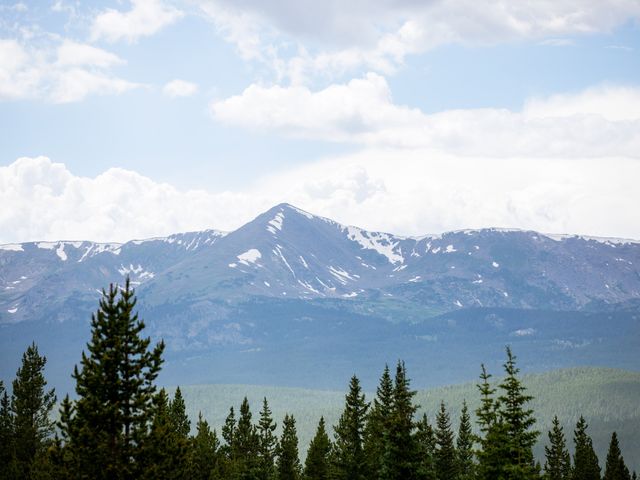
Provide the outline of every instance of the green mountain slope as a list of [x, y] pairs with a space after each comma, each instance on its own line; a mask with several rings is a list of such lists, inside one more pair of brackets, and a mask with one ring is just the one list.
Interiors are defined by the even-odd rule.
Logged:
[[[532, 405], [539, 420], [537, 427], [542, 433], [537, 449], [538, 457], [542, 457], [548, 429], [553, 415], [558, 415], [565, 428], [566, 435], [572, 439], [574, 425], [580, 415], [584, 415], [590, 425], [589, 430], [603, 466], [611, 431], [617, 430], [627, 465], [640, 471], [640, 372], [600, 368], [572, 368], [525, 376], [522, 379], [535, 399]], [[246, 385], [193, 385], [181, 386], [190, 418], [195, 419], [200, 410], [209, 422], [219, 430], [231, 405], [237, 409], [244, 396], [248, 397], [255, 417], [259, 409], [262, 398], [266, 396], [279, 423], [286, 413], [291, 413], [296, 417], [301, 450], [304, 455], [320, 416], [324, 416], [330, 426], [335, 424], [343, 407], [344, 392]], [[474, 383], [464, 384], [419, 391], [416, 396], [416, 401], [432, 420], [441, 400], [445, 401], [456, 424], [463, 399], [467, 400], [472, 410], [479, 404], [479, 396]]]

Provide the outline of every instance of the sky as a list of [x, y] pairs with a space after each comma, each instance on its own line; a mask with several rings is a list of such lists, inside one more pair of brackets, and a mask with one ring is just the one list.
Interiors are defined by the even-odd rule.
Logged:
[[636, 0], [392, 0], [151, 0], [87, 1], [55, 0], [20, 1], [0, 0], [0, 243], [69, 239], [120, 241], [205, 229], [232, 230], [283, 201], [342, 223], [404, 235], [419, 235], [459, 229], [493, 227], [640, 239], [640, 2]]

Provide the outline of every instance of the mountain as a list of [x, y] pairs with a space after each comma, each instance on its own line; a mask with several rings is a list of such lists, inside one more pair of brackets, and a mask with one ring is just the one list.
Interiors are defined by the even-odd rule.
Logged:
[[36, 242], [0, 246], [0, 378], [12, 377], [21, 351], [34, 339], [49, 357], [54, 382], [66, 389], [69, 373], [88, 337], [88, 322], [103, 288], [129, 276], [137, 289], [140, 311], [153, 337], [167, 341], [164, 381], [268, 383], [308, 386], [336, 387], [336, 377], [347, 371], [378, 371], [381, 365], [401, 357], [418, 365], [415, 369], [419, 384], [432, 385], [467, 379], [480, 362], [499, 364], [504, 344], [514, 343], [526, 369], [537, 370], [584, 364], [637, 369], [640, 363], [635, 352], [640, 322], [640, 242], [629, 240], [550, 235], [527, 231], [493, 229], [467, 230], [410, 238], [350, 227], [281, 203], [233, 232], [203, 231], [124, 243]]

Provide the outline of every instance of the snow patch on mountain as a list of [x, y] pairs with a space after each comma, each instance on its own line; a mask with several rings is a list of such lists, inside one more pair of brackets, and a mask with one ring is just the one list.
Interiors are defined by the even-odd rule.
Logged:
[[260, 251], [254, 248], [248, 250], [241, 254], [237, 256], [238, 260], [243, 264], [248, 266], [250, 263], [255, 264], [262, 256]]
[[267, 230], [273, 234], [276, 234], [276, 231], [281, 231], [284, 219], [284, 213], [282, 212], [278, 212], [273, 219], [268, 222]]
[[0, 250], [16, 252], [23, 252], [24, 250], [22, 245], [20, 244], [3, 244], [5, 245], [0, 245]]
[[350, 226], [346, 227], [347, 233], [347, 238], [359, 244], [363, 249], [374, 250], [379, 254], [385, 256], [391, 264], [404, 263], [404, 257], [395, 250], [399, 242], [394, 236], [385, 233], [375, 232], [368, 232], [356, 227]]

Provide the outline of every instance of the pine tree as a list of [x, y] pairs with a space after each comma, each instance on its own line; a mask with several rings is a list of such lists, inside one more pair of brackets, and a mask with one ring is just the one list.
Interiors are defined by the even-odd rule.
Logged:
[[46, 362], [46, 357], [40, 356], [34, 342], [23, 355], [21, 365], [12, 384], [13, 388], [11, 403], [13, 439], [12, 444], [15, 455], [16, 468], [19, 476], [23, 478], [29, 478], [34, 461], [38, 455], [42, 455], [53, 432], [54, 424], [48, 417], [56, 401], [55, 393], [53, 389], [46, 391], [46, 381], [43, 373]]
[[215, 431], [211, 431], [207, 421], [203, 419], [202, 415], [200, 412], [196, 426], [196, 435], [192, 438], [189, 453], [189, 464], [188, 468], [189, 476], [192, 480], [209, 480], [216, 475], [218, 465], [217, 461], [219, 446], [219, 442]]
[[470, 417], [467, 405], [466, 400], [463, 400], [463, 406], [461, 412], [459, 427], [456, 442], [457, 467], [459, 480], [471, 480], [475, 478], [475, 466], [473, 457], [474, 437], [472, 430]]
[[245, 396], [240, 408], [240, 414], [235, 431], [235, 436], [233, 446], [233, 454], [236, 464], [236, 470], [237, 478], [244, 479], [254, 478], [257, 474], [258, 461], [258, 439], [255, 427], [252, 423], [252, 416], [249, 403]]
[[363, 448], [363, 435], [368, 405], [365, 400], [365, 396], [362, 392], [359, 380], [355, 375], [350, 379], [349, 391], [345, 399], [345, 408], [336, 426], [334, 425], [335, 439], [331, 456], [331, 466], [332, 478], [339, 480], [364, 480], [366, 476], [366, 461]]
[[103, 291], [98, 310], [91, 319], [92, 335], [87, 347], [88, 354], [83, 352], [80, 369], [76, 366], [73, 376], [76, 382], [77, 401], [73, 402], [66, 398], [62, 405], [60, 428], [66, 451], [61, 457], [65, 459], [66, 467], [77, 477], [100, 479], [127, 479], [140, 475], [141, 461], [141, 447], [148, 434], [155, 412], [156, 388], [154, 382], [161, 368], [164, 345], [162, 342], [150, 350], [150, 338], [143, 339], [140, 335], [145, 325], [133, 311], [136, 303], [134, 294], [128, 278], [123, 289], [111, 285], [108, 292]]
[[185, 477], [187, 470], [187, 461], [188, 445], [187, 440], [178, 429], [174, 423], [169, 400], [165, 390], [161, 389], [156, 398], [154, 407], [155, 412], [150, 433], [144, 440], [142, 447], [142, 478], [152, 480], [161, 478], [178, 480]]
[[277, 468], [277, 480], [299, 480], [301, 476], [301, 468], [298, 453], [298, 439], [294, 417], [287, 414], [284, 418], [283, 423], [283, 430], [278, 449]]
[[546, 462], [544, 467], [545, 475], [545, 480], [569, 480], [571, 475], [570, 455], [566, 447], [566, 443], [564, 433], [557, 416], [554, 416], [552, 423], [552, 428], [549, 432], [549, 446], [545, 446], [545, 452]]
[[13, 416], [11, 410], [11, 406], [10, 399], [6, 391], [2, 382], [0, 380], [0, 395], [2, 395], [0, 401], [0, 480], [17, 478], [18, 474], [16, 470], [15, 453], [14, 447]]
[[517, 377], [519, 371], [515, 363], [516, 357], [512, 354], [511, 349], [506, 347], [507, 360], [504, 366], [506, 376], [499, 386], [503, 393], [498, 397], [499, 405], [499, 419], [505, 426], [508, 442], [508, 462], [506, 466], [506, 472], [509, 478], [514, 480], [536, 478], [537, 476], [532, 449], [540, 432], [531, 429], [536, 422], [532, 410], [525, 407], [534, 398], [525, 393], [526, 389]]
[[435, 458], [436, 476], [439, 480], [455, 480], [457, 477], [457, 458], [454, 443], [454, 435], [451, 426], [450, 417], [446, 409], [444, 402], [441, 402], [439, 411], [436, 418], [435, 440], [436, 440]]
[[394, 383], [391, 415], [387, 430], [387, 437], [382, 458], [381, 478], [390, 479], [401, 479], [410, 480], [415, 478], [419, 460], [417, 456], [417, 447], [413, 433], [415, 428], [414, 415], [418, 408], [412, 403], [416, 392], [410, 389], [410, 381], [407, 376], [404, 362], [398, 361]]
[[505, 465], [509, 452], [505, 425], [498, 420], [499, 403], [494, 397], [496, 390], [489, 382], [491, 376], [482, 363], [480, 377], [481, 383], [477, 385], [481, 395], [481, 405], [476, 411], [477, 421], [481, 434], [478, 438], [481, 447], [477, 452], [478, 464], [476, 470], [478, 480], [493, 480], [505, 477]]
[[329, 456], [331, 448], [331, 443], [326, 430], [324, 418], [321, 416], [314, 438], [311, 440], [305, 463], [304, 476], [304, 480], [328, 480], [329, 476]]
[[236, 450], [235, 443], [237, 424], [233, 406], [231, 406], [221, 431], [224, 442], [220, 449], [221, 456], [219, 460], [219, 466], [222, 478], [234, 478], [237, 463], [235, 455]]
[[607, 456], [604, 476], [602, 480], [631, 480], [631, 475], [624, 461], [619, 445], [616, 432], [613, 432], [611, 439]]
[[269, 480], [273, 478], [275, 470], [275, 460], [277, 445], [277, 438], [275, 434], [276, 424], [273, 420], [271, 411], [268, 404], [266, 397], [263, 400], [263, 406], [261, 411], [257, 429], [258, 441], [258, 464], [257, 475], [260, 480]]
[[419, 460], [416, 469], [416, 477], [421, 480], [436, 480], [435, 453], [436, 443], [434, 430], [429, 423], [426, 414], [423, 414], [422, 418], [417, 422], [414, 437], [416, 442]]
[[176, 430], [183, 438], [188, 439], [191, 427], [191, 423], [186, 413], [186, 409], [183, 397], [180, 388], [177, 386], [173, 399], [169, 405], [169, 414]]
[[600, 480], [600, 474], [601, 470], [592, 444], [592, 440], [586, 432], [588, 426], [584, 418], [581, 416], [577, 423], [574, 433], [574, 464], [572, 474], [572, 480]]
[[372, 479], [379, 479], [381, 475], [385, 451], [387, 450], [387, 445], [392, 414], [394, 389], [393, 383], [388, 365], [386, 364], [376, 392], [376, 396], [371, 405], [365, 426], [363, 448], [365, 452], [367, 476]]

